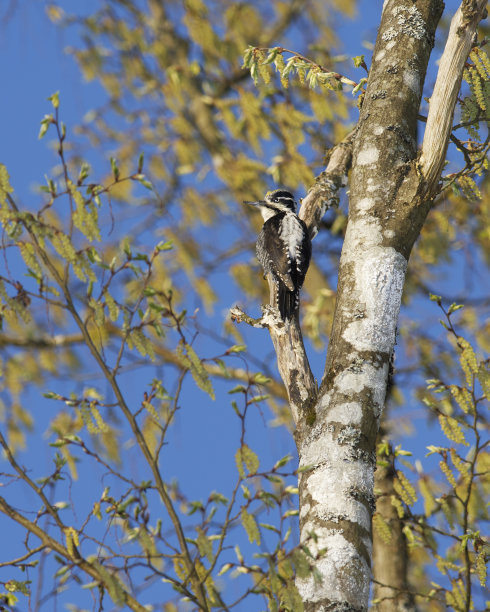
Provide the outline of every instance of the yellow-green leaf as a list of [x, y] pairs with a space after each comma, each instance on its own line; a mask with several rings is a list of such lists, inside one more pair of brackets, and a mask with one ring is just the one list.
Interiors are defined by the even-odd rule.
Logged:
[[462, 349], [460, 356], [460, 360], [461, 366], [465, 374], [467, 386], [469, 389], [473, 389], [473, 376], [478, 374], [478, 364], [475, 353], [468, 341], [461, 337], [457, 340]]
[[256, 542], [259, 546], [261, 542], [260, 533], [256, 520], [254, 516], [248, 512], [244, 507], [241, 512], [241, 521], [250, 542]]
[[466, 445], [468, 445], [465, 439], [464, 433], [460, 425], [457, 420], [449, 416], [444, 415], [440, 414], [439, 417], [439, 422], [442, 430], [448, 439], [454, 442]]
[[235, 459], [238, 471], [242, 479], [246, 477], [245, 468], [245, 467], [249, 475], [254, 474], [258, 471], [260, 463], [257, 455], [245, 444], [238, 449], [235, 455]]
[[388, 544], [392, 541], [392, 534], [391, 529], [389, 525], [380, 514], [376, 512], [373, 516], [373, 526], [378, 534], [385, 543]]
[[215, 397], [214, 390], [210, 379], [201, 361], [192, 347], [188, 344], [180, 343], [177, 347], [177, 354], [183, 366], [189, 369], [198, 387], [205, 391], [214, 401]]

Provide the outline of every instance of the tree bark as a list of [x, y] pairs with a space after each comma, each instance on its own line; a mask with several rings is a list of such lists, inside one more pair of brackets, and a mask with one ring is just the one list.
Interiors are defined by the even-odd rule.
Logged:
[[383, 467], [378, 466], [375, 473], [376, 512], [390, 528], [390, 537], [388, 541], [375, 529], [373, 529], [373, 565], [374, 575], [373, 598], [376, 602], [372, 609], [376, 612], [412, 612], [416, 610], [413, 594], [409, 591], [408, 570], [408, 548], [406, 538], [403, 532], [403, 523], [400, 519], [396, 509], [392, 503], [392, 496], [396, 495], [394, 484], [395, 471], [391, 462], [389, 466]]

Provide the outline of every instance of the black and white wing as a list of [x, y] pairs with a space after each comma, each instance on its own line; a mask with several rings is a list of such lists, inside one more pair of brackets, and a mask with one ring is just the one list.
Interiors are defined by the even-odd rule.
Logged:
[[295, 285], [291, 276], [292, 268], [291, 258], [286, 244], [281, 236], [281, 227], [284, 215], [276, 215], [265, 222], [259, 235], [256, 246], [257, 257], [264, 270], [265, 274], [271, 274], [283, 283], [289, 291], [295, 291]]

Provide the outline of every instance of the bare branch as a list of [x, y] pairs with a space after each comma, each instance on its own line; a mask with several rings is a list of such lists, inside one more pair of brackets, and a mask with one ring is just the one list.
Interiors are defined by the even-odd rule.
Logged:
[[[308, 415], [310, 410], [314, 410], [317, 394], [317, 384], [312, 374], [304, 346], [300, 327], [298, 314], [290, 321], [286, 323], [280, 319], [277, 312], [271, 306], [263, 306], [263, 317], [259, 319], [253, 319], [236, 307], [231, 310], [231, 318], [238, 323], [243, 321], [254, 327], [264, 327], [268, 329], [276, 352], [279, 372], [285, 386], [294, 422], [296, 427], [305, 422], [309, 422]], [[268, 281], [272, 291], [273, 280], [268, 277]]]
[[306, 224], [309, 230], [311, 238], [314, 238], [318, 232], [318, 226], [326, 211], [330, 208], [338, 205], [340, 189], [345, 186], [347, 179], [347, 174], [351, 166], [352, 158], [352, 147], [357, 128], [349, 133], [343, 140], [333, 147], [331, 151], [328, 163], [325, 169], [316, 179], [315, 183], [308, 192], [307, 196], [303, 199], [299, 216]]
[[46, 545], [41, 545], [27, 552], [27, 553], [15, 559], [8, 561], [4, 562], [0, 562], [0, 567], [28, 566], [31, 562], [26, 562], [30, 557], [46, 549]]
[[296, 428], [309, 423], [314, 419], [318, 388], [310, 367], [304, 345], [299, 320], [299, 311], [294, 318], [286, 324], [272, 313], [268, 313], [264, 316], [268, 321], [268, 327], [277, 357], [278, 369], [287, 391], [291, 411]]
[[433, 193], [439, 181], [444, 163], [453, 121], [454, 109], [461, 84], [464, 65], [470, 52], [478, 25], [483, 16], [487, 2], [483, 0], [463, 0], [452, 20], [449, 33], [444, 51], [440, 61], [437, 78], [431, 98], [420, 161], [420, 169], [426, 180], [429, 194]]

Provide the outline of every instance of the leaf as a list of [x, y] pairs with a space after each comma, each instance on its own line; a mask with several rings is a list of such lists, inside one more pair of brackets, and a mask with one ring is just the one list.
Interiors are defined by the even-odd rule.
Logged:
[[477, 375], [479, 381], [486, 399], [490, 401], [490, 372], [485, 365], [485, 363], [481, 363]]
[[253, 382], [256, 384], [267, 384], [272, 381], [271, 380], [270, 378], [266, 376], [259, 372], [253, 376]]
[[280, 468], [284, 466], [288, 463], [293, 459], [292, 455], [288, 454], [276, 462], [273, 467], [273, 471], [275, 471]]
[[461, 366], [465, 374], [467, 386], [469, 389], [473, 389], [473, 378], [478, 372], [478, 364], [475, 353], [469, 342], [463, 338], [459, 337], [458, 343], [462, 349], [460, 356], [460, 360]]
[[365, 57], [364, 55], [360, 55], [352, 58], [355, 66], [357, 68], [361, 67], [365, 62]]
[[221, 568], [218, 573], [217, 575], [220, 576], [224, 574], [230, 570], [233, 566], [233, 564], [231, 563], [225, 563]]
[[177, 354], [183, 366], [189, 369], [198, 387], [205, 391], [214, 401], [215, 397], [215, 393], [210, 379], [201, 361], [194, 350], [189, 344], [180, 342], [177, 348]]
[[[242, 479], [247, 475], [255, 474], [258, 470], [260, 464], [258, 456], [244, 443], [243, 446], [238, 449], [235, 455], [235, 459], [238, 471]], [[248, 473], [249, 474], [245, 474], [245, 467]]]
[[244, 386], [242, 385], [238, 385], [228, 391], [228, 394], [245, 393], [247, 392], [247, 388]]
[[173, 243], [170, 239], [169, 241], [164, 241], [160, 242], [156, 245], [155, 250], [157, 252], [165, 251], [174, 249], [173, 248]]
[[137, 170], [138, 174], [141, 174], [142, 172], [144, 161], [144, 152], [141, 152], [139, 156], [138, 161]]
[[110, 163], [114, 179], [116, 183], [119, 179], [120, 175], [120, 171], [117, 165], [115, 158], [111, 157], [110, 158]]
[[448, 315], [452, 314], [452, 313], [457, 311], [460, 309], [464, 308], [464, 304], [459, 304], [453, 303], [449, 306], [448, 311]]
[[20, 592], [25, 595], [30, 595], [30, 588], [27, 586], [33, 582], [29, 580], [24, 581], [10, 580], [5, 583], [5, 589], [11, 593]]
[[473, 399], [469, 391], [465, 388], [461, 388], [456, 385], [450, 385], [449, 389], [454, 398], [459, 406], [465, 414], [469, 413], [474, 414], [475, 408], [474, 404]]
[[256, 521], [254, 516], [248, 512], [244, 507], [241, 512], [241, 521], [244, 528], [247, 534], [248, 538], [251, 543], [255, 541], [259, 546], [261, 542], [260, 532]]
[[359, 82], [355, 86], [352, 91], [351, 93], [353, 96], [358, 93], [367, 82], [367, 78], [361, 78]]
[[269, 52], [266, 58], [262, 62], [264, 65], [272, 63], [275, 59], [278, 54], [279, 50], [279, 47], [273, 47]]
[[418, 498], [414, 487], [409, 481], [403, 472], [397, 470], [396, 474], [397, 478], [394, 482], [394, 489], [405, 503], [409, 506], [416, 502]]
[[42, 139], [45, 135], [49, 127], [53, 122], [54, 124], [54, 120], [52, 115], [45, 115], [43, 119], [41, 121], [41, 125], [38, 137], [38, 139]]
[[246, 351], [247, 347], [246, 345], [234, 345], [228, 349], [227, 350], [226, 352], [229, 353], [237, 353], [241, 352]]
[[59, 91], [56, 92], [47, 98], [52, 104], [55, 109], [57, 109], [59, 106]]
[[199, 526], [196, 529], [198, 533], [197, 541], [197, 545], [199, 550], [199, 552], [202, 557], [206, 557], [211, 564], [213, 560], [213, 550], [211, 541]]
[[147, 189], [151, 191], [155, 190], [154, 189], [153, 184], [149, 180], [145, 178], [145, 175], [141, 174], [139, 174], [133, 177]]
[[468, 444], [465, 439], [464, 433], [460, 425], [457, 420], [449, 416], [444, 415], [440, 414], [439, 417], [439, 422], [442, 430], [448, 439], [454, 442], [468, 446]]

